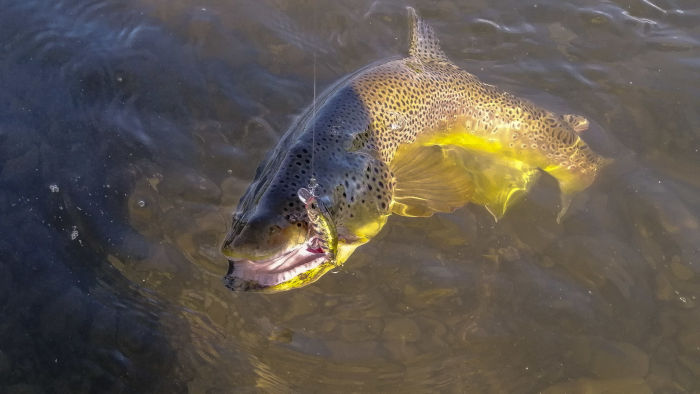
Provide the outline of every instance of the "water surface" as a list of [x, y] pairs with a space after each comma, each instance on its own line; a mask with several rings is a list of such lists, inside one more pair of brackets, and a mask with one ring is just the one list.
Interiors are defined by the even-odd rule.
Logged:
[[[591, 391], [683, 393], [700, 391], [700, 225], [700, 10], [695, 1], [458, 1], [399, 3], [386, 1], [328, 2], [139, 0], [124, 1], [0, 1], [0, 248], [0, 392], [72, 392], [137, 390], [142, 392], [359, 391], [566, 392]], [[404, 5], [413, 5], [437, 31], [446, 53], [459, 66], [494, 84], [556, 111], [584, 114], [592, 123], [584, 138], [599, 152], [617, 160], [590, 189], [577, 197], [565, 221], [556, 224], [558, 189], [553, 179], [542, 177], [531, 194], [496, 224], [483, 207], [473, 205], [423, 220], [394, 216], [376, 239], [357, 250], [344, 267], [306, 288], [276, 295], [232, 293], [220, 281], [228, 265], [218, 251], [233, 210], [260, 162], [292, 122], [313, 100], [314, 79], [319, 91], [361, 66], [406, 53], [409, 37]]]

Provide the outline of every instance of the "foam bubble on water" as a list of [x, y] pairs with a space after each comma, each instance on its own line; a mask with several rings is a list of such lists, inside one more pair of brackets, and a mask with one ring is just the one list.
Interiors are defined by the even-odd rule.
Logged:
[[60, 190], [59, 186], [56, 184], [50, 184], [49, 186], [49, 190], [53, 193], [58, 193]]
[[70, 236], [71, 240], [73, 240], [73, 241], [77, 239], [79, 235], [79, 233], [76, 226], [73, 226]]

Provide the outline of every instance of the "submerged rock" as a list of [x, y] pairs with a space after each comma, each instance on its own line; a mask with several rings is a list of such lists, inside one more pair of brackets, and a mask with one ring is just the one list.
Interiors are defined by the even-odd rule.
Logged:
[[587, 379], [579, 379], [574, 381], [555, 385], [544, 390], [541, 394], [591, 394], [589, 393], [604, 394], [632, 393], [639, 394], [652, 394], [652, 391], [646, 383], [641, 379], [605, 379], [601, 380]]
[[419, 340], [421, 333], [420, 329], [414, 320], [406, 318], [398, 318], [396, 319], [390, 319], [386, 321], [383, 333], [383, 337], [387, 340], [391, 341], [412, 342]]
[[649, 356], [637, 347], [631, 344], [619, 342], [601, 345], [593, 349], [591, 364], [591, 371], [598, 376], [604, 378], [620, 378], [643, 377], [648, 373], [649, 367]]
[[11, 371], [11, 364], [9, 359], [7, 355], [1, 350], [0, 351], [0, 380], [4, 380]]
[[649, 355], [634, 345], [629, 343], [608, 341], [598, 338], [579, 338], [573, 348], [576, 355], [575, 358], [578, 363], [586, 368], [592, 373], [597, 376], [604, 379], [639, 378], [646, 376], [649, 370]]

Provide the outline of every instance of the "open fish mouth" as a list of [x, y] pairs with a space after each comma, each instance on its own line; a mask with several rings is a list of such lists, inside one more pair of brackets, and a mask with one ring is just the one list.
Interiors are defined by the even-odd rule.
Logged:
[[234, 291], [262, 291], [275, 292], [304, 286], [313, 282], [334, 266], [326, 252], [320, 246], [320, 238], [312, 237], [305, 242], [290, 250], [285, 251], [269, 259], [256, 261], [241, 259], [229, 259], [229, 268], [227, 273], [224, 277], [224, 285]]

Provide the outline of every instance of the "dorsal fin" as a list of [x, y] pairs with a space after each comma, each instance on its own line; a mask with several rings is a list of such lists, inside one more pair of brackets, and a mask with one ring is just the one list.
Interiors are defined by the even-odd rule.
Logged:
[[411, 26], [411, 41], [409, 51], [409, 55], [424, 62], [450, 62], [439, 45], [439, 41], [431, 26], [420, 18], [414, 8], [410, 7], [406, 7], [409, 15], [409, 19]]

